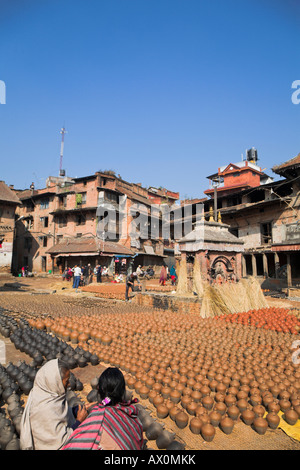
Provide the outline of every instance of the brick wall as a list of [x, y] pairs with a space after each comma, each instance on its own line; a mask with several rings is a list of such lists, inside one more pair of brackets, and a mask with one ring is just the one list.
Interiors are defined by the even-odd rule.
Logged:
[[189, 314], [200, 314], [201, 306], [202, 305], [198, 298], [196, 299], [191, 298], [187, 297], [179, 297], [171, 295], [160, 294], [146, 293], [139, 293], [135, 295], [133, 302], [141, 306], [146, 306], [151, 308], [155, 308], [165, 310], [169, 310], [180, 313]]

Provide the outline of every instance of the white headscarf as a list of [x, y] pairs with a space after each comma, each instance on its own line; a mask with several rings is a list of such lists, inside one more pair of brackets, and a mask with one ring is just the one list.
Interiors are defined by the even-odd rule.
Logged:
[[21, 450], [58, 450], [66, 441], [73, 431], [70, 426], [76, 421], [68, 404], [66, 398], [66, 391], [63, 385], [58, 365], [58, 359], [54, 359], [49, 361], [37, 372], [33, 387], [28, 397], [24, 412], [22, 416], [20, 438]]

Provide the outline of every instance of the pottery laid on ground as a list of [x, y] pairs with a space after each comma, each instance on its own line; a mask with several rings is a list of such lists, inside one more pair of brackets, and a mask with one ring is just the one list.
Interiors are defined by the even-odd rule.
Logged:
[[[288, 332], [265, 328], [256, 326], [265, 317], [269, 323], [272, 316], [266, 316], [268, 312], [253, 312], [243, 315], [204, 319], [199, 317], [193, 318], [169, 312], [141, 312], [122, 317], [123, 322], [120, 328], [118, 314], [106, 313], [103, 331], [95, 321], [105, 317], [79, 314], [71, 319], [62, 313], [56, 315], [49, 321], [36, 318], [6, 325], [14, 342], [23, 350], [29, 347], [30, 343], [35, 342], [34, 351], [30, 351], [35, 362], [34, 367], [39, 367], [40, 362], [59, 354], [67, 361], [71, 368], [82, 367], [92, 363], [91, 359], [94, 355], [96, 362], [119, 367], [129, 375], [126, 384], [142, 400], [152, 400], [157, 412], [162, 404], [167, 408], [170, 418], [178, 422], [178, 429], [191, 428], [192, 417], [199, 417], [196, 410], [202, 407], [207, 411], [203, 420], [207, 424], [216, 424], [213, 412], [219, 412], [223, 418], [226, 412], [233, 421], [238, 420], [253, 427], [263, 437], [263, 432], [254, 421], [252, 409], [256, 418], [261, 418], [263, 409], [269, 413], [281, 410], [292, 424], [299, 415], [300, 369], [290, 361], [290, 347], [294, 338], [292, 322]], [[174, 403], [185, 416], [181, 423], [171, 411], [169, 401]], [[19, 389], [23, 391], [32, 387], [32, 381], [20, 376]], [[288, 326], [289, 320], [287, 314], [279, 309], [271, 314], [283, 318]], [[14, 391], [9, 384], [4, 390], [4, 396], [7, 400]], [[78, 352], [71, 340], [72, 331], [77, 339]], [[65, 347], [64, 338], [68, 338], [65, 329], [69, 329], [69, 344]], [[164, 419], [166, 409], [159, 415], [159, 419]], [[16, 373], [14, 366], [9, 368], [12, 375]], [[82, 353], [90, 353], [89, 359]], [[256, 323], [251, 323], [256, 314]]]

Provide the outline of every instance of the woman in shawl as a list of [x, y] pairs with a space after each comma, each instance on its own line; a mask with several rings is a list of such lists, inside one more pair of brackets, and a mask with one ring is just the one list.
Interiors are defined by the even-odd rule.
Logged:
[[174, 265], [173, 264], [170, 270], [170, 273], [172, 285], [175, 285], [176, 283], [176, 279], [177, 275], [176, 274], [176, 270]]
[[98, 388], [101, 402], [93, 407], [89, 415], [84, 421], [73, 433], [61, 450], [141, 450], [143, 443], [143, 431], [142, 426], [138, 418], [138, 411], [134, 402], [123, 402], [125, 394], [125, 381], [122, 372], [117, 368], [107, 368], [101, 375], [99, 379]]
[[163, 265], [161, 270], [159, 284], [164, 286], [167, 279], [167, 271], [165, 265]]
[[47, 362], [37, 373], [35, 378], [33, 387], [29, 395], [22, 417], [20, 435], [21, 450], [57, 450], [61, 448], [76, 427], [84, 420], [87, 415], [87, 410], [83, 407], [79, 407], [76, 418], [71, 408], [69, 408], [66, 398], [66, 390], [68, 385], [70, 374], [69, 368], [63, 363], [56, 358]]

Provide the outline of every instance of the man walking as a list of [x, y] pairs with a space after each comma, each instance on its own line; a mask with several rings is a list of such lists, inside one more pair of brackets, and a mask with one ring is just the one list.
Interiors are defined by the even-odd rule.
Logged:
[[79, 266], [75, 265], [74, 269], [73, 286], [76, 290], [77, 291], [80, 282], [81, 276], [81, 268]]

